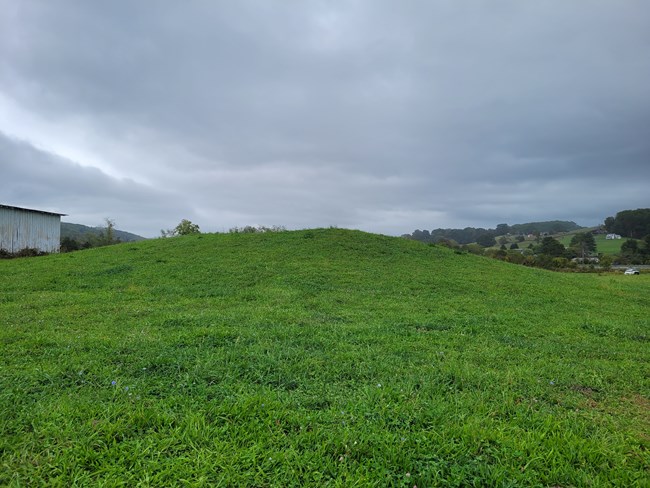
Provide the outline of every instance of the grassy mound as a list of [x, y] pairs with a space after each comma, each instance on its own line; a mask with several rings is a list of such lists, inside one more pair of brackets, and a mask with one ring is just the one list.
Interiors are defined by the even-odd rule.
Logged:
[[256, 486], [331, 486], [642, 485], [649, 480], [650, 383], [649, 276], [559, 274], [521, 267], [406, 240], [343, 230], [313, 230], [268, 234], [204, 235], [131, 243], [63, 255], [0, 262], [0, 485], [57, 484]]

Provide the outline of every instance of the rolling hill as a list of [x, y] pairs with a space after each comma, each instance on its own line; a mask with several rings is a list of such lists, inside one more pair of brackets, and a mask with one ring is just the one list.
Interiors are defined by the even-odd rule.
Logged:
[[[105, 229], [101, 227], [91, 227], [80, 224], [61, 222], [61, 239], [68, 237], [77, 241], [82, 242], [86, 241], [89, 236], [98, 236], [105, 232]], [[114, 237], [122, 242], [134, 242], [144, 240], [144, 237], [129, 232], [113, 229]]]
[[650, 463], [650, 332], [650, 275], [626, 276], [556, 273], [522, 267], [408, 240], [337, 229], [319, 229], [276, 233], [202, 235], [143, 241], [38, 258], [0, 261], [0, 467], [0, 485], [46, 484], [61, 485], [338, 486], [641, 486], [647, 482]]

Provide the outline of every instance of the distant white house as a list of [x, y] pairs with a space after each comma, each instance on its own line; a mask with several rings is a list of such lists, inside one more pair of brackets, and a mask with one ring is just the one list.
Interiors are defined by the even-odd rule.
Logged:
[[611, 233], [606, 235], [606, 239], [609, 240], [621, 239], [622, 238], [621, 235], [615, 234], [616, 233]]
[[60, 248], [60, 221], [62, 214], [5, 205], [0, 204], [0, 249], [13, 254], [25, 249], [36, 249], [42, 252], [58, 252]]

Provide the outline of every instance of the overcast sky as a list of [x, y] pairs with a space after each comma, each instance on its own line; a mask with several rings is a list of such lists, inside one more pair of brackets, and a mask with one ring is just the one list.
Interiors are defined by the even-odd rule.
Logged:
[[0, 0], [0, 203], [67, 213], [66, 221], [98, 226], [109, 216], [120, 228], [152, 238], [187, 217], [206, 231], [224, 231], [236, 225], [282, 225], [288, 228], [336, 226], [397, 235], [422, 228], [480, 226], [560, 219], [592, 226], [621, 210], [650, 206], [650, 2], [643, 0], [516, 0], [182, 1]]

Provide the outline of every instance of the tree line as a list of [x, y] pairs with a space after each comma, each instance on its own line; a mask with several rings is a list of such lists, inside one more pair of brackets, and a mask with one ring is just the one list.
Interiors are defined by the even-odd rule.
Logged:
[[485, 247], [493, 246], [499, 236], [503, 236], [508, 234], [515, 235], [526, 235], [533, 234], [537, 235], [548, 234], [554, 234], [579, 230], [581, 227], [574, 222], [568, 221], [556, 221], [531, 222], [529, 223], [509, 225], [506, 223], [499, 224], [493, 229], [467, 227], [462, 229], [448, 228], [438, 228], [430, 231], [417, 229], [410, 234], [404, 234], [402, 237], [429, 243], [434, 243], [444, 241], [453, 241], [459, 244], [464, 244], [477, 243]]
[[[514, 263], [551, 269], [577, 269], [581, 265], [593, 266], [597, 264], [600, 268], [607, 268], [613, 264], [650, 264], [650, 209], [637, 209], [618, 212], [615, 217], [606, 217], [601, 230], [578, 232], [572, 238], [567, 248], [557, 239], [547, 234], [556, 234], [581, 229], [574, 222], [560, 221], [537, 222], [514, 225], [500, 224], [494, 229], [473, 228], [457, 229], [436, 229], [429, 231], [417, 230], [403, 237], [433, 244], [443, 245], [454, 249], [458, 252], [467, 252], [490, 257]], [[627, 238], [622, 244], [619, 253], [615, 255], [597, 254], [594, 232], [611, 232]], [[535, 235], [535, 240], [524, 247], [525, 235]], [[499, 248], [494, 247], [501, 244]]]
[[635, 239], [643, 239], [650, 234], [650, 208], [643, 208], [645, 209], [625, 210], [617, 213], [615, 217], [607, 217], [604, 222], [604, 227], [608, 232]]
[[60, 252], [70, 252], [78, 250], [117, 244], [123, 242], [116, 236], [115, 219], [105, 218], [105, 226], [95, 232], [85, 234], [76, 238], [71, 236], [66, 236], [60, 239]]
[[516, 242], [509, 245], [503, 244], [498, 248], [486, 248], [477, 243], [461, 244], [447, 240], [440, 241], [436, 244], [431, 243], [428, 245], [442, 245], [451, 248], [460, 253], [465, 252], [489, 257], [517, 264], [548, 269], [561, 270], [583, 270], [595, 269], [596, 265], [600, 269], [608, 269], [614, 264], [650, 264], [650, 235], [640, 242], [631, 238], [622, 243], [620, 254], [614, 255], [597, 254], [594, 235], [590, 232], [574, 234], [568, 247], [564, 246], [560, 241], [551, 236], [546, 236], [529, 243], [527, 247], [521, 248]]

